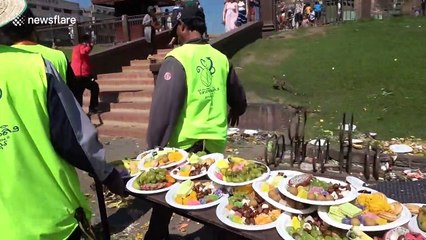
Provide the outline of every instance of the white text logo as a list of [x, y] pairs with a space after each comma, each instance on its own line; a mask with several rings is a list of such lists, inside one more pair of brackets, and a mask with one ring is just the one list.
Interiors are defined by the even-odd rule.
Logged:
[[15, 26], [22, 26], [26, 24], [37, 25], [65, 25], [76, 24], [77, 20], [75, 17], [62, 17], [58, 15], [54, 15], [56, 16], [48, 17], [33, 17], [27, 18], [23, 16], [20, 16], [16, 18], [11, 23]]

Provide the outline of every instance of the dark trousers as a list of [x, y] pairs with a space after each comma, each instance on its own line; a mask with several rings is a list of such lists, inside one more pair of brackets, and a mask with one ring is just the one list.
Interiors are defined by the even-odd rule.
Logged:
[[[172, 210], [166, 207], [155, 205], [153, 208], [152, 214], [150, 220], [149, 228], [143, 240], [170, 240], [169, 231], [169, 225], [173, 212]], [[185, 151], [189, 152], [196, 153], [203, 150], [203, 141], [199, 141], [190, 148]], [[211, 153], [205, 150], [207, 154]]]
[[90, 76], [86, 77], [76, 77], [71, 87], [72, 92], [73, 92], [76, 99], [82, 107], [83, 103], [83, 94], [85, 90], [86, 89], [90, 90], [91, 94], [90, 99], [89, 110], [94, 110], [98, 107], [99, 103], [99, 86], [97, 82], [92, 80], [93, 77]]

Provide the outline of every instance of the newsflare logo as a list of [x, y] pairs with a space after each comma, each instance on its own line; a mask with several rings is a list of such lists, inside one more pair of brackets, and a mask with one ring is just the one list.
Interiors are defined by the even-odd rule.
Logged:
[[22, 26], [26, 24], [39, 25], [68, 25], [72, 24], [72, 25], [76, 24], [77, 20], [75, 17], [64, 17], [57, 15], [50, 17], [33, 17], [27, 18], [24, 16], [20, 16], [16, 18], [12, 21], [12, 24], [17, 27], [18, 27]]

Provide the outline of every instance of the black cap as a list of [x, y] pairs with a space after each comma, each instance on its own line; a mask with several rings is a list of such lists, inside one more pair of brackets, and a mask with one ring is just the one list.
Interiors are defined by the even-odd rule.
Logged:
[[181, 9], [176, 10], [176, 18], [172, 21], [173, 25], [172, 32], [171, 30], [172, 37], [176, 37], [177, 26], [179, 25], [180, 21], [181, 21], [187, 25], [190, 25], [193, 20], [197, 20], [202, 21], [205, 25], [205, 16], [203, 12], [199, 7], [195, 6], [189, 6]]

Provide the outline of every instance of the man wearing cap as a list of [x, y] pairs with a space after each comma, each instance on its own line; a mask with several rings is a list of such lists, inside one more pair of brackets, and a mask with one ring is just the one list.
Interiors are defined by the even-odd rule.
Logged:
[[68, 78], [72, 82], [74, 75], [71, 67], [68, 63], [68, 61], [64, 53], [61, 51], [49, 48], [37, 43], [37, 38], [35, 32], [35, 25], [27, 21], [29, 19], [35, 17], [29, 8], [21, 14], [20, 18], [25, 21], [20, 25], [9, 24], [3, 28], [3, 32], [8, 32], [11, 42], [15, 48], [19, 48], [30, 52], [39, 53], [46, 59], [51, 62], [63, 80], [67, 83]]
[[[147, 138], [148, 148], [169, 146], [184, 149], [190, 152], [202, 151], [223, 153], [225, 149], [227, 133], [227, 118], [232, 126], [238, 125], [239, 116], [245, 112], [247, 104], [244, 90], [239, 81], [235, 71], [226, 56], [214, 48], [201, 38], [206, 28], [204, 15], [198, 7], [185, 7], [178, 15], [177, 22], [171, 32], [176, 35], [181, 46], [171, 51], [166, 57], [159, 71], [153, 96]], [[155, 240], [168, 239], [168, 226], [172, 213], [168, 208], [154, 207], [145, 240]], [[227, 104], [231, 108], [227, 114]]]
[[124, 194], [123, 183], [119, 173], [105, 162], [105, 151], [97, 139], [97, 132], [74, 98], [72, 94], [50, 62], [44, 60], [40, 54], [6, 46], [1, 44], [9, 42], [11, 37], [9, 32], [4, 31], [8, 24], [20, 25], [22, 21], [19, 17], [27, 7], [25, 0], [0, 0], [0, 121], [0, 202], [0, 239], [26, 240], [45, 239], [59, 240], [66, 239], [79, 239], [83, 235], [92, 235], [89, 222], [91, 215], [88, 202], [81, 191], [78, 177], [74, 167], [87, 171], [102, 182], [113, 192], [119, 194]]

